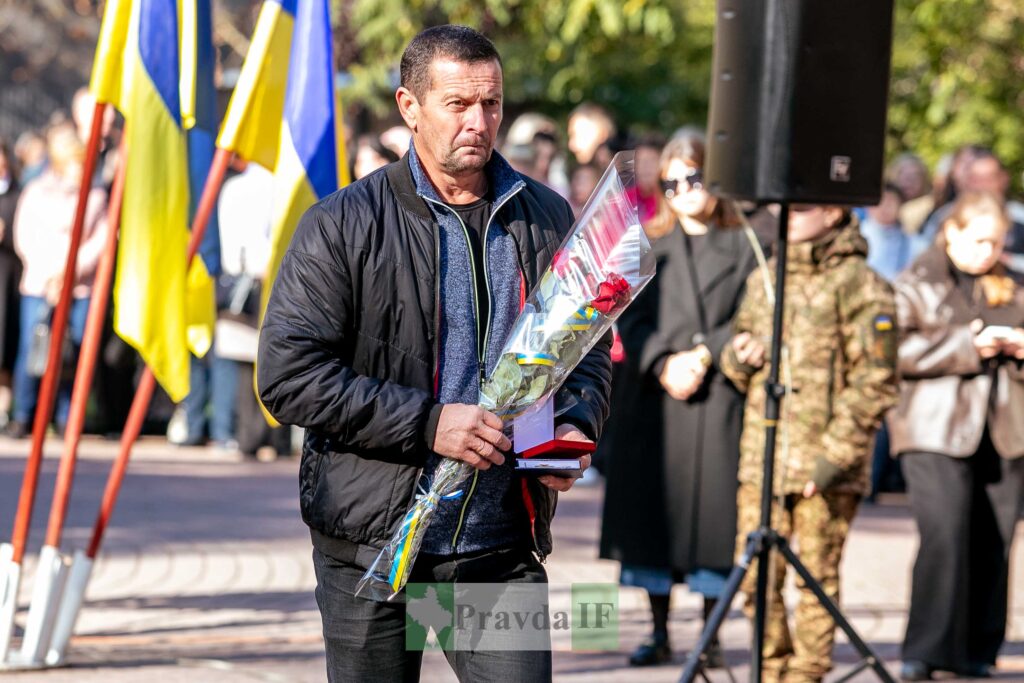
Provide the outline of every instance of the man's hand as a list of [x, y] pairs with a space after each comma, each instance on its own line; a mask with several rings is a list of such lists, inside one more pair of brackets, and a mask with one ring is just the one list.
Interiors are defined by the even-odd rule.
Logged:
[[707, 365], [702, 358], [707, 352], [701, 346], [697, 349], [675, 353], [667, 358], [659, 380], [665, 390], [674, 400], [686, 400], [696, 392], [702, 384], [707, 371]]
[[[568, 491], [573, 485], [575, 480], [570, 478], [554, 476], [555, 475], [544, 475], [537, 478], [540, 482], [549, 488], [562, 492]], [[579, 429], [569, 424], [562, 424], [557, 427], [555, 433], [555, 438], [564, 440], [590, 442], [590, 439], [585, 436]], [[584, 454], [579, 459], [582, 473], [589, 468], [592, 459], [590, 454]]]
[[441, 456], [463, 461], [479, 470], [487, 470], [492, 464], [500, 465], [506, 460], [501, 452], [511, 450], [511, 442], [502, 432], [503, 423], [497, 416], [475, 405], [457, 404], [443, 405], [438, 421], [433, 450]]
[[805, 485], [801, 495], [805, 498], [811, 498], [818, 492], [816, 484], [812, 481], [808, 481]]
[[741, 363], [759, 370], [765, 364], [765, 346], [748, 332], [741, 332], [734, 337], [732, 341], [732, 347], [737, 360]]

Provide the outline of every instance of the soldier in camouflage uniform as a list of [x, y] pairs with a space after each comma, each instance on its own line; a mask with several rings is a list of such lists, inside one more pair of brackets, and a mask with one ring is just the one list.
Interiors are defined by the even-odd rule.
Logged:
[[[776, 455], [773, 525], [785, 538], [797, 537], [798, 555], [829, 596], [838, 603], [840, 554], [860, 499], [868, 491], [870, 459], [874, 435], [884, 413], [897, 398], [895, 309], [892, 288], [866, 265], [867, 246], [854, 219], [837, 207], [800, 207], [791, 214], [780, 382], [792, 388], [782, 401]], [[761, 272], [755, 271], [748, 279], [746, 297], [735, 319], [736, 336], [722, 353], [722, 370], [747, 397], [739, 471], [737, 556], [745, 550], [748, 534], [759, 526], [764, 442], [765, 383], [769, 372], [766, 355], [772, 329], [772, 311]], [[830, 668], [835, 623], [813, 594], [798, 580], [801, 593], [796, 613], [795, 638], [791, 638], [782, 597], [785, 574], [784, 558], [775, 552], [770, 583], [764, 652], [765, 681], [819, 682]], [[740, 588], [748, 595], [746, 612], [753, 617], [756, 563]]]

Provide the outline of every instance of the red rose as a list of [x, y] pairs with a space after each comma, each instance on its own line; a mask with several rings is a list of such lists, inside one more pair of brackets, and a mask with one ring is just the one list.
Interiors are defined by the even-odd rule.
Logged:
[[630, 300], [630, 287], [628, 281], [613, 272], [599, 286], [598, 296], [592, 301], [591, 306], [605, 315], [612, 315], [626, 306]]

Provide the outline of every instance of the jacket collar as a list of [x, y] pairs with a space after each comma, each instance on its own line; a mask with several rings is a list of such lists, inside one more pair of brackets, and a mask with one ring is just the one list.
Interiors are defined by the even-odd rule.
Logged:
[[[440, 197], [424, 170], [416, 151], [416, 144], [410, 144], [408, 154], [388, 168], [388, 177], [400, 202], [414, 212], [426, 218], [430, 217], [429, 209], [424, 205], [423, 200], [428, 200], [441, 204], [447, 204]], [[495, 206], [501, 206], [527, 184], [498, 152], [493, 152], [484, 169], [495, 196]]]

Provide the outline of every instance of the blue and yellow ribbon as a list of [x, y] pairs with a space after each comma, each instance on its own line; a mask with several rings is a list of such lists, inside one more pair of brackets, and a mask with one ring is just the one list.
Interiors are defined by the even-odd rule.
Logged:
[[516, 360], [519, 365], [535, 365], [554, 366], [557, 359], [552, 355], [541, 353], [516, 353]]
[[567, 330], [577, 331], [586, 331], [596, 322], [599, 314], [597, 310], [592, 307], [588, 306], [579, 309], [572, 314], [571, 321], [564, 326]]
[[397, 593], [404, 585], [412, 555], [413, 542], [420, 524], [424, 516], [436, 506], [439, 500], [446, 500], [459, 498], [464, 494], [462, 489], [439, 498], [436, 493], [430, 493], [423, 495], [409, 511], [402, 523], [403, 536], [392, 564], [389, 576], [389, 582], [393, 592]]

